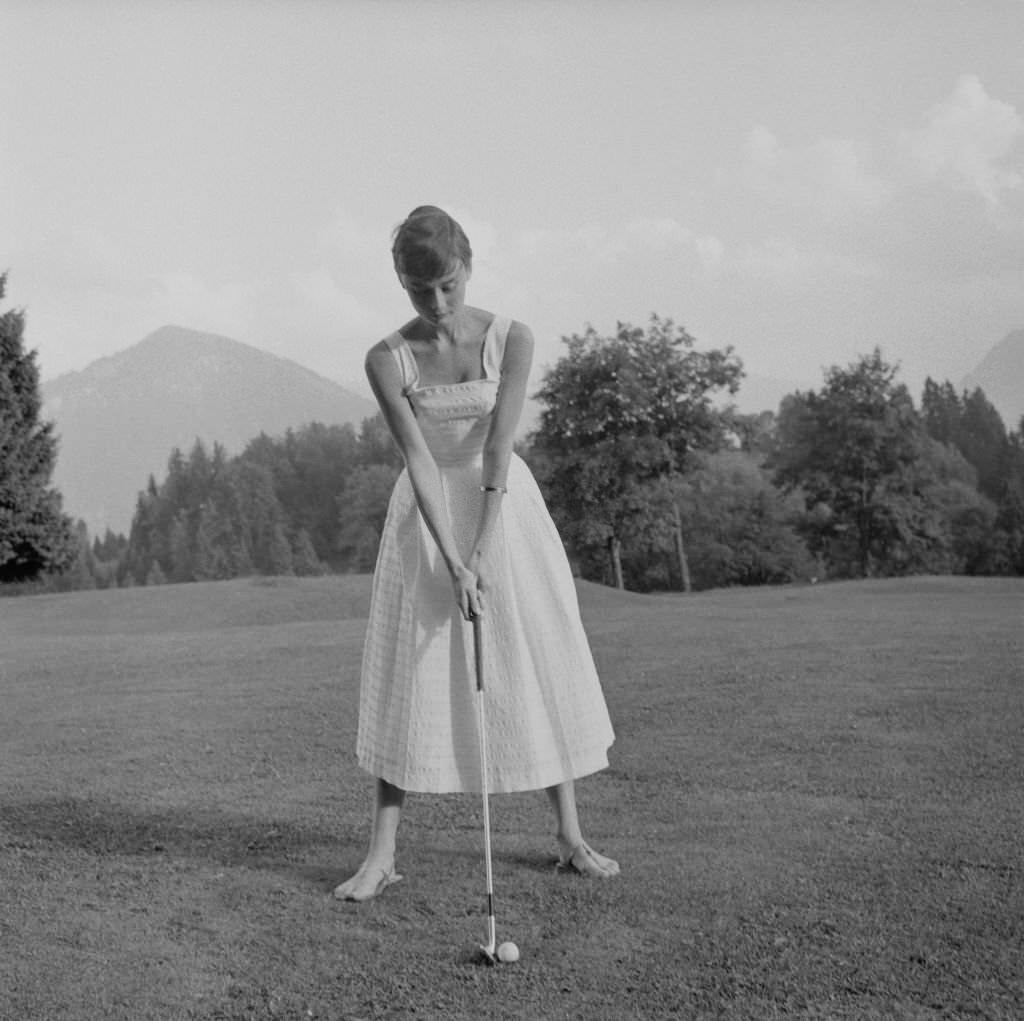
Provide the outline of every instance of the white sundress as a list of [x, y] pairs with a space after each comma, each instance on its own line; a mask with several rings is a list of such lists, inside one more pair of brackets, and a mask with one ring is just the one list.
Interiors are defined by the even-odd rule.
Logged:
[[[483, 618], [489, 792], [535, 790], [605, 769], [613, 730], [579, 611], [574, 581], [564, 549], [533, 476], [522, 459], [513, 454], [498, 524], [481, 570], [488, 583]], [[364, 770], [405, 790], [424, 792], [481, 792], [472, 629], [458, 612], [448, 569], [418, 509], [407, 472], [403, 471], [392, 493], [377, 560], [361, 671], [357, 761]], [[496, 316], [485, 337], [483, 355], [484, 379], [456, 384], [419, 386], [416, 359], [398, 332], [386, 339], [403, 372], [404, 389], [438, 468], [455, 538], [464, 557], [475, 539], [481, 512], [482, 452], [498, 394], [502, 356], [511, 321]]]

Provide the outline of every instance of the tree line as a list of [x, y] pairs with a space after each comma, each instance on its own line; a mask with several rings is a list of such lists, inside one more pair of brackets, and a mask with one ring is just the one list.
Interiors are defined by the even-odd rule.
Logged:
[[1021, 427], [1010, 433], [981, 390], [959, 394], [951, 384], [926, 380], [920, 410], [878, 348], [848, 366], [827, 369], [821, 389], [788, 395], [776, 414], [742, 415], [712, 398], [737, 391], [743, 367], [731, 348], [701, 353], [685, 329], [653, 315], [645, 329], [621, 323], [613, 337], [600, 336], [593, 329], [566, 339], [568, 351], [545, 377], [539, 396], [545, 406], [530, 451], [554, 513], [585, 577], [635, 589], [695, 588], [918, 573], [1024, 574], [1024, 449]]
[[73, 567], [62, 574], [55, 587], [79, 588], [161, 584], [224, 579], [253, 575], [300, 576], [372, 570], [391, 489], [400, 471], [400, 459], [379, 416], [365, 420], [358, 432], [352, 425], [328, 426], [316, 422], [278, 437], [259, 435], [233, 458], [216, 442], [211, 449], [198, 439], [187, 455], [177, 448], [171, 452], [164, 478], [159, 482], [152, 476], [138, 497], [128, 537], [109, 532], [90, 542], [87, 529], [78, 525], [78, 553]]
[[[611, 337], [590, 329], [564, 339], [566, 352], [544, 375], [537, 397], [542, 409], [537, 428], [518, 448], [536, 474], [578, 573], [584, 578], [638, 590], [684, 589], [917, 573], [1024, 574], [1024, 422], [1010, 432], [981, 390], [960, 393], [948, 382], [926, 381], [919, 408], [878, 348], [848, 366], [828, 369], [820, 389], [788, 395], [777, 412], [742, 416], [726, 401], [742, 382], [743, 365], [731, 348], [700, 352], [686, 329], [653, 315], [644, 328], [621, 322]], [[70, 521], [49, 482], [57, 450], [52, 425], [41, 421], [34, 353], [24, 351], [22, 312], [0, 316], [0, 581], [53, 590], [170, 583], [249, 576], [372, 571], [389, 495], [402, 463], [379, 414], [356, 427], [310, 424], [279, 437], [257, 436], [235, 457], [198, 439], [190, 451], [171, 450], [163, 479], [151, 476], [137, 499], [129, 534], [91, 537], [83, 523]]]

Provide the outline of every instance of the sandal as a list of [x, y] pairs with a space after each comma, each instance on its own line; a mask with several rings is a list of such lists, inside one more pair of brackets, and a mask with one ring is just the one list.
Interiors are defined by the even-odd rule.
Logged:
[[572, 851], [569, 856], [561, 855], [556, 866], [559, 871], [571, 872], [586, 878], [611, 878], [620, 872], [618, 863], [603, 856], [598, 856], [586, 842], [581, 842]]
[[[333, 896], [337, 899], [354, 902], [365, 902], [379, 895], [388, 887], [402, 880], [403, 876], [394, 871], [381, 868], [370, 869], [365, 872], [361, 868], [353, 877], [335, 888]], [[378, 874], [382, 876], [376, 884], [371, 886], [366, 877]]]

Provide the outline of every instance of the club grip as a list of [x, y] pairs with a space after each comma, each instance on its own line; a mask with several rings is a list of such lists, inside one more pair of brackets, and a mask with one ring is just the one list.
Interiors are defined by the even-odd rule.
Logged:
[[474, 655], [477, 690], [481, 693], [484, 689], [483, 648], [482, 625], [481, 616], [474, 616], [472, 620], [472, 624], [474, 644]]

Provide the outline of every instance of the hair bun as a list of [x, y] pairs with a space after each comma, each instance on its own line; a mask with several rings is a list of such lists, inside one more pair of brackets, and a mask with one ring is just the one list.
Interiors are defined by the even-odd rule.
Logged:
[[461, 262], [467, 270], [471, 268], [472, 252], [468, 238], [462, 228], [448, 213], [436, 206], [424, 205], [415, 208], [396, 229], [393, 236], [392, 252], [395, 269], [398, 273], [425, 280], [436, 279], [449, 273], [456, 262]]

